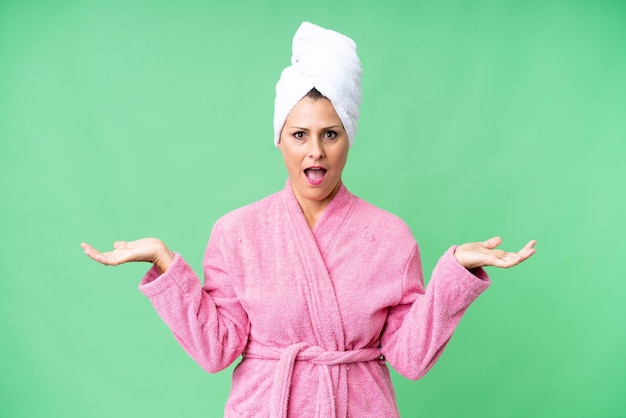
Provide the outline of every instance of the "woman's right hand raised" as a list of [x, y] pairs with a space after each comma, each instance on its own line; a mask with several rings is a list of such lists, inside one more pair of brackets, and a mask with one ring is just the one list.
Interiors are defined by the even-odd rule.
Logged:
[[100, 252], [88, 244], [82, 242], [81, 246], [84, 250], [85, 254], [94, 260], [105, 265], [116, 266], [128, 262], [148, 262], [152, 263], [163, 273], [168, 269], [174, 258], [174, 255], [161, 240], [154, 238], [145, 238], [134, 241], [118, 241], [113, 244], [114, 250], [107, 252]]

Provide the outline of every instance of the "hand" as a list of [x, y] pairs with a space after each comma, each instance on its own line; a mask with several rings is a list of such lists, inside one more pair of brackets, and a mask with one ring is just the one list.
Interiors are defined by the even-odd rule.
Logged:
[[154, 238], [145, 238], [134, 241], [118, 241], [113, 244], [114, 250], [109, 252], [100, 252], [95, 249], [86, 243], [82, 243], [81, 246], [84, 250], [85, 254], [94, 260], [105, 265], [116, 266], [128, 262], [149, 262], [154, 264], [163, 274], [172, 262], [174, 257], [173, 253], [168, 249], [162, 241]]
[[494, 249], [502, 243], [501, 237], [494, 237], [484, 242], [466, 243], [456, 248], [455, 255], [457, 261], [467, 269], [472, 269], [487, 266], [492, 266], [504, 268], [512, 267], [522, 262], [535, 253], [534, 245], [536, 241], [532, 240], [518, 252], [510, 252]]

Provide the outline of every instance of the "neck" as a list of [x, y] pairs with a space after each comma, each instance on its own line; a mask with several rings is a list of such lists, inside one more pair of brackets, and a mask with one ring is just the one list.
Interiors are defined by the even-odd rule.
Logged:
[[313, 229], [324, 211], [330, 203], [337, 193], [341, 186], [341, 181], [337, 185], [327, 197], [320, 201], [316, 201], [304, 198], [297, 193], [292, 186], [292, 190], [304, 215], [310, 229]]

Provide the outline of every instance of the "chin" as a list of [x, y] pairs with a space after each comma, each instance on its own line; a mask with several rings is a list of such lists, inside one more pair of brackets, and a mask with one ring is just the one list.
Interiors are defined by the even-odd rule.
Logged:
[[308, 200], [316, 202], [321, 202], [325, 200], [329, 197], [331, 193], [327, 193], [325, 192], [321, 193], [317, 193], [313, 192], [315, 193], [309, 193], [305, 196]]

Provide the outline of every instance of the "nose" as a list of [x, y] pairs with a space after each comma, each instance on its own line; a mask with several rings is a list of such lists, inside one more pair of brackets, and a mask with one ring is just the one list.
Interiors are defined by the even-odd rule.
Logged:
[[311, 142], [309, 140], [308, 156], [314, 160], [318, 160], [324, 158], [325, 154], [321, 138], [312, 138]]

